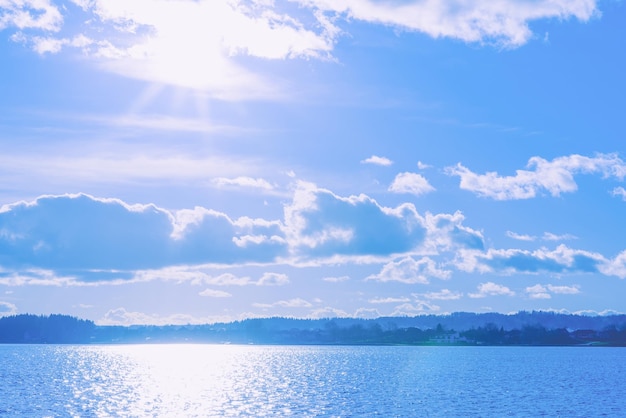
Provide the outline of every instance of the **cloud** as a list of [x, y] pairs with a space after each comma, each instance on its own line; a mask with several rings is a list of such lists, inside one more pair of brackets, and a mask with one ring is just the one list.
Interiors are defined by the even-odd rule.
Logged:
[[199, 317], [183, 314], [163, 315], [142, 313], [144, 312], [129, 311], [124, 308], [117, 308], [108, 311], [103, 317], [95, 322], [99, 325], [119, 325], [123, 326], [138, 325], [181, 325], [196, 324], [200, 325], [209, 324], [220, 322], [230, 322], [236, 318], [225, 316], [219, 316]]
[[16, 306], [16, 305], [13, 304], [8, 302], [0, 301], [0, 317], [5, 316], [9, 316], [17, 314], [18, 310]]
[[406, 303], [396, 306], [390, 316], [413, 316], [426, 313], [438, 312], [441, 308], [437, 305], [424, 301], [419, 301], [419, 300], [412, 303]]
[[206, 289], [198, 294], [201, 296], [216, 298], [225, 298], [232, 297], [232, 294], [229, 293], [224, 291], [212, 289]]
[[418, 294], [418, 296], [423, 297], [430, 300], [457, 300], [461, 298], [463, 294], [459, 292], [454, 292], [448, 289], [444, 289], [438, 292], [430, 292]]
[[410, 302], [410, 299], [406, 297], [389, 297], [385, 298], [375, 298], [368, 300], [369, 303], [374, 304], [402, 303], [406, 303]]
[[544, 248], [532, 251], [513, 249], [501, 250], [491, 249], [484, 253], [474, 252], [461, 252], [465, 262], [459, 264], [462, 270], [470, 271], [492, 272], [507, 273], [537, 273], [541, 272], [562, 273], [592, 273], [599, 272], [605, 269], [608, 261], [602, 255], [586, 251], [572, 249], [562, 244], [552, 251]]
[[406, 172], [397, 175], [392, 183], [389, 187], [389, 191], [396, 193], [406, 193], [418, 196], [434, 191], [436, 189], [431, 186], [425, 178], [419, 174]]
[[340, 276], [338, 277], [333, 276], [329, 277], [326, 277], [321, 280], [332, 283], [337, 283], [344, 282], [350, 280], [350, 277], [348, 276]]
[[587, 174], [600, 173], [605, 178], [613, 177], [622, 180], [626, 175], [626, 164], [615, 154], [599, 154], [594, 157], [587, 157], [574, 154], [569, 156], [555, 158], [552, 162], [539, 157], [532, 157], [529, 161], [527, 167], [533, 170], [517, 170], [515, 176], [501, 176], [494, 172], [489, 172], [485, 174], [476, 174], [459, 163], [455, 166], [446, 168], [447, 174], [460, 177], [460, 188], [473, 192], [480, 196], [500, 200], [510, 200], [534, 198], [540, 193], [544, 191], [555, 197], [563, 193], [570, 193], [577, 190], [577, 185], [574, 180], [574, 175], [581, 173]]
[[425, 235], [423, 219], [411, 204], [406, 204], [393, 208], [382, 207], [374, 200], [365, 195], [341, 197], [327, 190], [319, 188], [311, 183], [299, 182], [292, 203], [285, 206], [285, 229], [287, 240], [294, 256], [325, 257], [340, 255], [348, 256], [379, 255], [383, 256], [410, 251], [421, 243]]
[[273, 273], [264, 273], [263, 275], [256, 284], [259, 286], [281, 286], [289, 283], [289, 279], [287, 275], [283, 274]]
[[317, 309], [313, 310], [308, 316], [308, 318], [313, 319], [335, 318], [339, 318], [352, 317], [352, 315], [348, 314], [346, 311], [339, 309], [331, 307], [324, 307]]
[[526, 288], [526, 292], [530, 298], [535, 299], [549, 299], [552, 297], [551, 294], [580, 294], [579, 286], [565, 286], [545, 285], [538, 284]]
[[243, 187], [256, 188], [266, 190], [272, 190], [274, 187], [267, 181], [263, 179], [259, 178], [254, 178], [242, 176], [234, 178], [224, 178], [222, 177], [214, 179], [213, 182], [215, 184], [219, 187], [226, 186], [239, 186]]
[[[272, 2], [249, 2], [222, 0], [180, 0], [175, 2], [164, 0], [95, 0], [90, 2], [74, 1], [81, 8], [72, 10], [73, 15], [81, 14], [82, 24], [64, 28], [64, 33], [56, 36], [23, 34], [21, 41], [27, 40], [35, 51], [42, 53], [57, 53], [63, 48], [73, 47], [105, 70], [133, 78], [170, 85], [202, 90], [214, 97], [225, 99], [251, 98], [276, 96], [278, 87], [275, 83], [242, 65], [236, 57], [250, 57], [273, 60], [296, 58], [329, 59], [339, 32], [329, 19], [308, 9], [289, 9], [291, 13], [284, 12]], [[25, 2], [29, 4], [41, 4], [37, 11], [46, 11], [39, 18], [29, 20], [21, 17], [28, 12], [27, 7], [15, 5], [23, 2], [11, 2], [3, 8], [3, 26], [19, 26], [58, 32], [64, 22], [59, 10], [43, 0]], [[77, 44], [75, 40], [80, 37], [83, 41]]]
[[355, 1], [345, 0], [298, 0], [300, 4], [317, 7], [326, 12], [332, 12], [356, 20], [379, 24], [405, 30], [424, 33], [434, 38], [446, 37], [458, 39], [466, 42], [479, 43], [491, 42], [508, 47], [516, 47], [524, 44], [533, 36], [529, 26], [530, 22], [542, 19], [562, 19], [575, 18], [581, 21], [586, 21], [596, 14], [596, 0], [539, 0], [531, 4], [512, 0], [489, 2], [478, 0], [465, 1], [429, 2], [411, 0], [398, 2], [380, 2], [372, 0]]
[[577, 239], [577, 237], [571, 234], [564, 234], [558, 235], [553, 233], [547, 232], [545, 232], [541, 238], [545, 241], [555, 241], [572, 240]]
[[393, 161], [385, 157], [381, 157], [374, 155], [372, 155], [372, 156], [368, 158], [361, 161], [362, 164], [371, 164], [383, 166], [389, 166], [393, 164]]
[[270, 304], [254, 303], [253, 306], [260, 308], [272, 308], [276, 307], [291, 308], [308, 308], [314, 306], [309, 302], [300, 298], [294, 298], [294, 299], [278, 301]]
[[233, 100], [284, 97], [286, 90], [274, 76], [261, 74], [256, 64], [260, 58], [266, 62], [293, 59], [332, 60], [335, 46], [343, 34], [349, 35], [349, 26], [356, 20], [401, 30], [421, 32], [435, 38], [451, 38], [473, 43], [489, 43], [507, 47], [517, 47], [529, 41], [533, 35], [528, 25], [536, 20], [574, 18], [584, 22], [599, 14], [595, 0], [539, 0], [529, 4], [513, 0], [495, 2], [473, 1], [429, 2], [414, 0], [395, 2], [332, 0], [293, 0], [289, 2], [212, 0], [133, 0], [75, 0], [58, 7], [48, 0], [5, 0], [0, 3], [0, 30], [9, 28], [17, 30], [11, 37], [14, 41], [26, 44], [39, 54], [58, 53], [69, 49], [90, 60], [101, 69], [139, 80], [200, 90], [215, 98]]
[[[264, 263], [318, 264], [323, 262], [342, 263], [357, 261], [379, 263], [409, 254], [433, 254], [458, 248], [483, 249], [482, 235], [462, 225], [464, 217], [459, 213], [420, 216], [412, 204], [403, 204], [393, 208], [384, 207], [365, 195], [342, 197], [308, 183], [301, 182], [296, 188], [292, 202], [284, 206], [284, 220], [277, 220], [243, 217], [232, 219], [224, 213], [201, 207], [171, 211], [149, 204], [129, 204], [119, 199], [94, 197], [86, 194], [42, 196], [30, 202], [18, 202], [0, 207], [0, 265], [7, 270], [0, 280], [16, 284], [74, 285], [80, 282], [89, 283], [161, 280], [193, 281], [213, 285], [230, 280], [242, 284], [278, 285], [288, 282], [288, 278], [280, 274], [269, 273], [257, 280], [224, 275], [212, 277], [204, 266], [227, 266]], [[440, 277], [449, 275], [424, 258], [419, 264], [419, 274]]]
[[613, 196], [617, 196], [622, 198], [622, 200], [626, 201], [626, 190], [625, 188], [620, 186], [613, 189], [612, 194]]
[[507, 236], [513, 239], [523, 241], [533, 241], [537, 238], [536, 237], [528, 235], [518, 234], [514, 232], [510, 231], [506, 231], [506, 236]]
[[467, 294], [471, 298], [483, 298], [489, 296], [514, 296], [516, 293], [509, 289], [508, 287], [491, 282], [481, 283], [477, 288], [477, 293], [473, 293]]
[[[43, 196], [32, 202], [20, 202], [0, 207], [0, 230], [4, 231], [0, 236], [0, 265], [7, 267], [36, 267], [46, 269], [100, 269], [104, 270], [149, 269], [175, 264], [228, 263], [248, 261], [272, 261], [284, 248], [284, 243], [271, 237], [281, 229], [277, 224], [246, 219], [233, 220], [221, 213], [202, 208], [170, 212], [152, 205], [130, 205], [117, 199], [102, 199], [83, 194], [76, 195]], [[250, 242], [244, 247], [236, 244], [236, 237], [252, 235], [266, 236], [266, 240]]]
[[27, 29], [33, 29], [54, 32], [58, 32], [63, 24], [63, 17], [59, 9], [48, 0], [4, 0], [0, 2], [0, 30], [12, 27], [22, 30]]
[[406, 257], [398, 261], [387, 263], [378, 274], [368, 276], [365, 280], [373, 280], [383, 282], [399, 282], [409, 284], [425, 284], [429, 283], [429, 278], [449, 279], [451, 275], [451, 271], [440, 269], [432, 259], [424, 257], [419, 260], [410, 257]]
[[547, 292], [547, 289], [542, 285], [539, 284], [529, 287], [526, 288], [526, 291], [530, 298], [535, 299], [550, 299], [551, 295]]

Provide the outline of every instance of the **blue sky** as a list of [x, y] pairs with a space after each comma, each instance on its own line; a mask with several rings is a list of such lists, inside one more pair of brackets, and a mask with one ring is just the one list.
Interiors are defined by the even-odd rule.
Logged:
[[626, 6], [618, 0], [453, 1], [295, 0], [0, 0], [0, 315], [66, 313], [106, 324], [215, 322], [262, 316], [320, 317], [443, 314], [457, 311], [508, 312], [533, 309], [600, 314], [626, 311], [626, 242], [623, 238], [626, 203], [624, 124], [626, 81]]

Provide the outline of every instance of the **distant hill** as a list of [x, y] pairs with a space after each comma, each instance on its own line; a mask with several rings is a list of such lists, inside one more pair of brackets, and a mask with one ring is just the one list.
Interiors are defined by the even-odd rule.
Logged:
[[430, 315], [410, 317], [383, 317], [375, 319], [341, 318], [313, 319], [300, 319], [277, 317], [203, 325], [133, 326], [98, 326], [94, 322], [65, 315], [38, 316], [29, 314], [0, 317], [0, 343], [47, 344], [170, 343], [196, 342], [201, 343], [268, 344], [342, 344], [391, 345], [395, 344], [420, 345], [460, 344], [469, 345], [601, 345], [626, 346], [626, 315], [588, 316], [536, 311], [530, 312], [523, 311], [511, 315], [492, 313], [467, 313], [461, 312], [448, 315]]

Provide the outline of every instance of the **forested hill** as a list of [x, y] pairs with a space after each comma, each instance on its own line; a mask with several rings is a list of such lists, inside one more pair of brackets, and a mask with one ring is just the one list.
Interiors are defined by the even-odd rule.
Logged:
[[91, 321], [64, 315], [39, 316], [30, 314], [0, 317], [0, 343], [70, 343], [74, 344], [105, 343], [183, 343], [187, 342], [253, 344], [379, 344], [433, 345], [452, 344], [477, 345], [605, 345], [626, 346], [626, 315], [596, 316], [568, 315], [549, 312], [520, 312], [510, 315], [491, 313], [456, 313], [448, 315], [431, 315], [411, 317], [385, 317], [373, 319], [339, 318], [317, 319], [269, 318], [203, 325], [133, 326], [100, 326]]

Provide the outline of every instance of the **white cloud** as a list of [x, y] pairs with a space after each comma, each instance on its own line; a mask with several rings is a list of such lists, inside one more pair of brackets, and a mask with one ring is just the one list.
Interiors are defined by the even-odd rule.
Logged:
[[438, 292], [429, 292], [420, 294], [417, 296], [423, 297], [430, 300], [457, 300], [461, 298], [463, 294], [459, 292], [455, 292], [448, 289], [444, 289]]
[[[64, 49], [72, 48], [92, 60], [102, 69], [136, 79], [205, 91], [211, 97], [230, 100], [285, 97], [287, 90], [273, 76], [261, 74], [254, 61], [239, 59], [249, 57], [275, 61], [295, 58], [331, 60], [336, 43], [352, 22], [357, 20], [402, 30], [422, 32], [434, 38], [448, 37], [474, 43], [491, 43], [507, 47], [518, 47], [533, 37], [529, 22], [545, 19], [576, 19], [586, 22], [596, 13], [596, 0], [539, 0], [530, 4], [513, 0], [492, 1], [488, 2], [478, 0], [441, 2], [412, 0], [399, 2], [382, 2], [371, 0], [291, 0], [301, 7], [294, 7], [287, 2], [224, 0], [92, 0], [72, 0], [81, 10], [56, 7], [50, 0], [1, 0], [0, 5], [0, 29], [13, 28], [19, 31], [12, 39], [29, 44], [37, 53], [57, 53]], [[64, 14], [81, 23], [77, 25], [64, 25]]]
[[336, 283], [343, 282], [350, 280], [350, 277], [348, 276], [338, 276], [340, 277], [333, 276], [329, 276], [331, 277], [326, 277], [321, 280], [332, 283]]
[[477, 271], [485, 273], [492, 272], [504, 274], [549, 272], [558, 274], [571, 272], [584, 273], [596, 273], [600, 272], [607, 274], [614, 267], [613, 275], [619, 275], [619, 259], [608, 260], [600, 254], [582, 250], [572, 249], [562, 244], [553, 250], [543, 248], [532, 251], [513, 249], [500, 250], [492, 249], [485, 252], [473, 251], [459, 251], [457, 268], [470, 272]]
[[331, 307], [324, 307], [317, 309], [313, 310], [307, 317], [311, 319], [336, 318], [352, 317], [346, 311], [339, 309]]
[[551, 297], [547, 290], [543, 285], [538, 284], [533, 286], [529, 287], [526, 288], [526, 292], [530, 298], [535, 299], [550, 299]]
[[426, 313], [430, 313], [437, 312], [441, 309], [440, 306], [424, 301], [419, 301], [419, 300], [412, 303], [406, 303], [396, 306], [390, 316], [413, 316]]
[[244, 318], [235, 318], [224, 316], [197, 317], [189, 315], [183, 314], [162, 315], [156, 314], [149, 314], [141, 312], [129, 311], [124, 308], [117, 308], [108, 311], [103, 317], [95, 322], [99, 325], [119, 325], [123, 326], [138, 325], [176, 325], [199, 324], [209, 324], [219, 322], [229, 322], [234, 320]]
[[233, 178], [228, 178], [220, 177], [213, 180], [213, 183], [219, 186], [237, 186], [255, 188], [266, 190], [271, 190], [275, 187], [266, 180], [259, 178], [255, 178], [243, 176]]
[[379, 304], [398, 303], [406, 303], [410, 302], [410, 299], [406, 297], [388, 297], [386, 298], [375, 298], [368, 300], [369, 303], [374, 304]]
[[16, 306], [16, 305], [13, 304], [8, 302], [0, 301], [0, 317], [5, 316], [9, 316], [17, 314], [18, 310]]
[[34, 29], [54, 32], [59, 31], [63, 23], [63, 17], [58, 8], [48, 0], [0, 0], [0, 30], [11, 27], [22, 29]]
[[289, 283], [289, 279], [286, 274], [272, 273], [264, 273], [262, 277], [260, 278], [256, 284], [259, 286], [280, 286], [285, 285]]
[[278, 301], [270, 304], [258, 303], [254, 303], [253, 306], [260, 308], [272, 308], [276, 307], [291, 308], [308, 308], [313, 306], [311, 303], [301, 298], [293, 298], [295, 299], [284, 300]]
[[410, 257], [406, 257], [398, 261], [389, 263], [384, 266], [378, 274], [368, 276], [365, 280], [373, 280], [383, 282], [390, 282], [394, 281], [409, 284], [427, 284], [432, 277], [445, 280], [450, 278], [451, 271], [440, 269], [432, 259], [424, 257], [419, 260]]
[[596, 0], [541, 0], [530, 3], [511, 0], [495, 1], [472, 0], [468, 1], [455, 0], [445, 2], [425, 1], [380, 2], [372, 0], [353, 1], [349, 0], [297, 0], [300, 4], [316, 6], [325, 11], [337, 13], [351, 19], [380, 24], [410, 31], [418, 31], [435, 38], [444, 37], [456, 38], [466, 42], [492, 42], [509, 47], [521, 46], [533, 36], [528, 23], [542, 19], [559, 19], [576, 18], [582, 21], [588, 21], [596, 12]]
[[204, 291], [200, 292], [199, 293], [200, 296], [216, 298], [225, 298], [232, 297], [232, 294], [229, 293], [224, 291], [212, 289], [205, 289]]
[[477, 288], [477, 293], [472, 293], [468, 294], [469, 297], [474, 298], [483, 298], [489, 296], [514, 296], [516, 293], [509, 289], [508, 287], [491, 282], [487, 282], [485, 283], [481, 283]]
[[577, 237], [571, 234], [564, 234], [558, 235], [553, 233], [547, 232], [545, 232], [541, 238], [545, 241], [555, 241], [572, 240], [577, 239]]
[[377, 155], [372, 155], [372, 156], [368, 158], [361, 161], [362, 164], [371, 164], [383, 166], [389, 166], [393, 164], [393, 161], [385, 157], [375, 156]]
[[418, 161], [417, 165], [418, 169], [423, 170], [430, 168], [432, 168], [432, 166], [424, 163], [420, 161]]
[[380, 313], [377, 309], [371, 308], [360, 308], [355, 311], [355, 312], [353, 316], [356, 318], [367, 319], [373, 319], [378, 318], [382, 315]]
[[561, 286], [553, 285], [547, 285], [547, 289], [552, 292], [558, 294], [579, 294], [580, 292], [579, 286], [576, 285], [572, 286], [567, 286], [559, 285]]
[[626, 201], [626, 190], [625, 188], [620, 186], [613, 189], [612, 194], [614, 196], [618, 196], [622, 198], [622, 200]]
[[604, 274], [609, 275], [616, 276], [622, 279], [626, 278], [626, 250], [617, 255], [614, 259], [610, 260], [603, 259], [602, 263], [599, 267], [599, 271]]
[[407, 193], [419, 196], [431, 192], [435, 190], [424, 177], [416, 173], [405, 172], [397, 175], [392, 183], [389, 187], [389, 191], [397, 193]]
[[549, 284], [545, 285], [538, 284], [526, 288], [526, 292], [530, 298], [535, 299], [549, 299], [552, 297], [551, 294], [579, 294], [580, 292], [579, 286], [576, 285], [572, 286], [564, 286], [562, 285], [558, 286]]
[[528, 235], [520, 234], [510, 231], [506, 231], [506, 235], [511, 238], [516, 240], [525, 241], [533, 241], [537, 238], [536, 237]]
[[[97, 0], [77, 3], [83, 10], [85, 23], [77, 29], [80, 35], [92, 39], [92, 43], [80, 45], [81, 52], [94, 60], [104, 69], [137, 79], [202, 90], [214, 97], [225, 99], [268, 97], [277, 96], [277, 84], [236, 62], [237, 55], [276, 60], [291, 58], [311, 58], [326, 59], [330, 57], [338, 31], [328, 18], [308, 10], [292, 10], [292, 14], [282, 13], [274, 3], [248, 3], [226, 0], [180, 0], [175, 2], [164, 0]], [[25, 10], [12, 11], [17, 8], [9, 3], [10, 8], [3, 16], [4, 26], [22, 26], [58, 31], [62, 22], [62, 16], [44, 0], [27, 2], [46, 6], [46, 13], [37, 20], [20, 19]], [[75, 46], [65, 38], [46, 37], [46, 42], [54, 47], [46, 46], [36, 37], [31, 36], [33, 47], [40, 52], [58, 52], [62, 46]], [[303, 23], [312, 20], [314, 24]]]
[[558, 196], [562, 193], [570, 193], [577, 190], [577, 185], [574, 179], [574, 175], [580, 173], [590, 174], [599, 172], [604, 178], [613, 177], [622, 180], [626, 175], [626, 164], [615, 154], [599, 154], [593, 158], [574, 154], [549, 161], [539, 157], [532, 157], [528, 163], [527, 167], [535, 170], [516, 170], [516, 176], [501, 176], [495, 172], [489, 172], [485, 174], [477, 174], [460, 164], [446, 169], [447, 174], [461, 177], [460, 188], [473, 192], [480, 196], [500, 200], [528, 199], [535, 197], [544, 190], [553, 196]]

